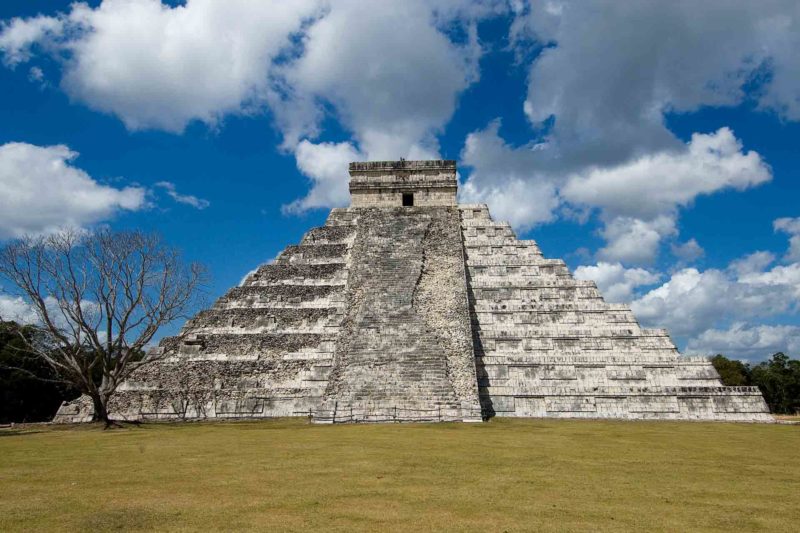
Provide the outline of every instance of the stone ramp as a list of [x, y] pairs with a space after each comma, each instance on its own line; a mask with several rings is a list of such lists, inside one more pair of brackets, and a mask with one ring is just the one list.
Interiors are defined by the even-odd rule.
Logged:
[[422, 207], [418, 208], [358, 208], [358, 232], [352, 249], [345, 316], [335, 354], [335, 365], [325, 395], [325, 403], [314, 414], [318, 421], [389, 421], [480, 418], [468, 307], [459, 215], [456, 207]]
[[580, 418], [687, 419], [754, 421], [773, 421], [757, 387], [722, 387], [717, 373], [707, 358], [681, 357], [665, 330], [641, 328], [627, 305], [605, 303], [594, 282], [574, 279], [563, 261], [544, 258], [535, 242], [518, 240], [508, 224], [493, 222], [485, 205], [461, 205], [461, 210], [480, 398], [485, 412], [497, 416]]

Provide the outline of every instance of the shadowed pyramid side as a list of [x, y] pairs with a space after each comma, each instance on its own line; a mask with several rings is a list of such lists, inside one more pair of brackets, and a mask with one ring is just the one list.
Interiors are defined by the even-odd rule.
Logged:
[[[321, 401], [332, 365], [334, 347], [342, 318], [350, 249], [355, 235], [355, 215], [343, 209], [334, 209], [323, 226], [309, 231], [298, 246], [291, 246], [284, 250], [273, 263], [263, 265], [240, 285], [230, 290], [209, 309], [202, 311], [186, 323], [177, 336], [164, 339], [151, 353], [160, 359], [136, 371], [120, 386], [110, 405], [112, 417], [122, 419], [230, 418], [292, 416], [307, 413]], [[91, 417], [91, 406], [81, 400], [62, 406], [55, 420], [60, 422], [81, 421]]]

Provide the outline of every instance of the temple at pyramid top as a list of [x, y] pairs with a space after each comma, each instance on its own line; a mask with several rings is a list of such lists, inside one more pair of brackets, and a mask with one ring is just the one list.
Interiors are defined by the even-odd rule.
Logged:
[[349, 167], [352, 207], [453, 206], [457, 205], [456, 194], [457, 190], [456, 161], [450, 160], [410, 161], [394, 161], [352, 162]]

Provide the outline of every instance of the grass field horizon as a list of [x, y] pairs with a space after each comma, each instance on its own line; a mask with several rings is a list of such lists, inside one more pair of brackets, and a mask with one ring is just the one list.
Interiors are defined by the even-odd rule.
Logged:
[[551, 530], [569, 531], [668, 530], [793, 530], [800, 520], [800, 466], [796, 458], [800, 443], [800, 426], [687, 422], [582, 421], [498, 419], [482, 424], [313, 425], [297, 418], [266, 421], [156, 424], [106, 431], [94, 426], [28, 426], [0, 430], [0, 531], [210, 530], [477, 530], [500, 531]]

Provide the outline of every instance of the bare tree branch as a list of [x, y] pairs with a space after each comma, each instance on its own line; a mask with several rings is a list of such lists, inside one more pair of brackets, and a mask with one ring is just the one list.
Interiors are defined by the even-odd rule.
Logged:
[[158, 236], [137, 231], [115, 232], [105, 229], [90, 233], [69, 229], [46, 237], [26, 237], [9, 244], [0, 251], [0, 275], [9, 281], [36, 312], [38, 319], [36, 340], [25, 340], [28, 349], [57, 372], [60, 377], [91, 397], [95, 406], [95, 418], [108, 421], [108, 402], [120, 384], [136, 369], [159, 358], [157, 354], [141, 355], [161, 327], [187, 314], [197, 302], [198, 292], [205, 280], [205, 269], [197, 264], [183, 264], [177, 251], [165, 245]]

